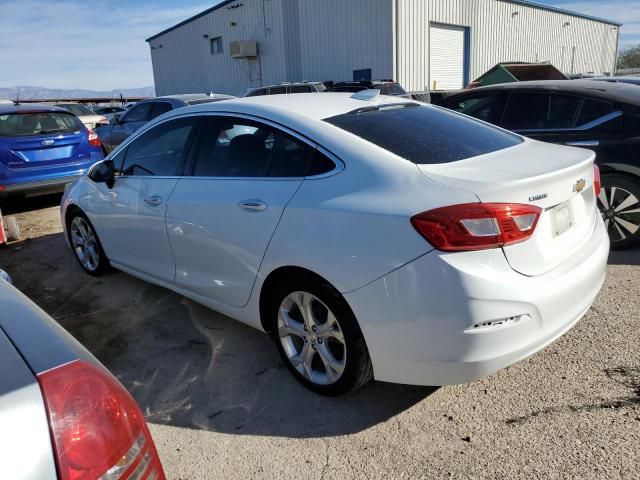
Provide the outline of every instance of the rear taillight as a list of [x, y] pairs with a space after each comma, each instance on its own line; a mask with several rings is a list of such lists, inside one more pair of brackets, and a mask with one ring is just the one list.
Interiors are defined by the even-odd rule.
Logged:
[[98, 136], [93, 130], [89, 129], [88, 132], [88, 142], [91, 146], [96, 147], [101, 147], [101, 143], [99, 138]]
[[165, 475], [142, 413], [131, 396], [113, 376], [100, 367], [78, 360], [40, 374], [38, 378], [47, 409], [57, 462], [60, 480], [165, 479]]
[[594, 188], [595, 194], [597, 197], [600, 193], [601, 189], [601, 183], [600, 170], [598, 166], [594, 164]]
[[449, 206], [428, 211], [417, 215], [411, 218], [411, 223], [418, 232], [437, 249], [444, 251], [465, 251], [486, 249], [506, 246], [524, 241], [532, 235], [535, 229], [542, 209], [533, 205], [514, 204], [488, 203], [475, 203]]

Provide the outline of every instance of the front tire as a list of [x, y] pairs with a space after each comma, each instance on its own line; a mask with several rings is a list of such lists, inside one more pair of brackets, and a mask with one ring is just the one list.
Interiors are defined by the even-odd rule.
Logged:
[[353, 391], [369, 382], [373, 376], [373, 370], [364, 338], [354, 315], [347, 303], [337, 290], [327, 283], [309, 276], [300, 276], [289, 281], [274, 290], [268, 311], [272, 336], [281, 358], [295, 378], [312, 391], [327, 396], [337, 396]]
[[598, 198], [598, 205], [609, 235], [612, 250], [627, 249], [640, 243], [640, 182], [621, 174], [608, 174], [602, 176], [602, 185], [600, 194]]
[[105, 254], [94, 228], [85, 214], [77, 210], [70, 215], [68, 220], [67, 231], [69, 236], [69, 240], [75, 257], [85, 271], [91, 275], [96, 276], [100, 276], [110, 269], [110, 265], [108, 259]]

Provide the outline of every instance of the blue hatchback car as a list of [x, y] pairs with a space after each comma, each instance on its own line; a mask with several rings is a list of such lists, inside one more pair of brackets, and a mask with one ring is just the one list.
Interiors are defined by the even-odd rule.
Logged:
[[103, 158], [103, 152], [97, 133], [88, 130], [77, 117], [64, 109], [48, 105], [18, 105], [0, 105], [0, 198], [12, 195], [22, 195], [29, 196], [63, 191], [65, 185], [84, 174], [92, 164]]

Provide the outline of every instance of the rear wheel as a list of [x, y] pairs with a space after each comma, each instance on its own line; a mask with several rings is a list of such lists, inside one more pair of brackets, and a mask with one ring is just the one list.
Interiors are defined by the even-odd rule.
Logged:
[[299, 277], [277, 288], [271, 300], [269, 312], [272, 328], [272, 335], [281, 356], [291, 373], [303, 384], [310, 389], [323, 395], [334, 396], [344, 394], [356, 389], [367, 383], [373, 376], [372, 367], [363, 335], [351, 310], [342, 296], [329, 284], [310, 277]]
[[88, 273], [95, 276], [100, 276], [110, 268], [109, 262], [105, 254], [95, 231], [89, 220], [83, 213], [78, 210], [72, 214], [69, 219], [68, 228], [69, 239], [76, 258], [84, 270]]
[[616, 174], [602, 175], [602, 186], [598, 201], [598, 206], [608, 231], [612, 249], [625, 249], [640, 243], [640, 183], [624, 175]]

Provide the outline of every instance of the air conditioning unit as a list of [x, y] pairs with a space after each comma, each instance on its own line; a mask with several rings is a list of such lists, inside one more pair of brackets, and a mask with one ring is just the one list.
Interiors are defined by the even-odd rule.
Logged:
[[246, 40], [239, 41], [234, 41], [230, 42], [230, 54], [232, 58], [237, 59], [243, 59], [254, 58], [258, 56], [258, 46], [256, 41]]

